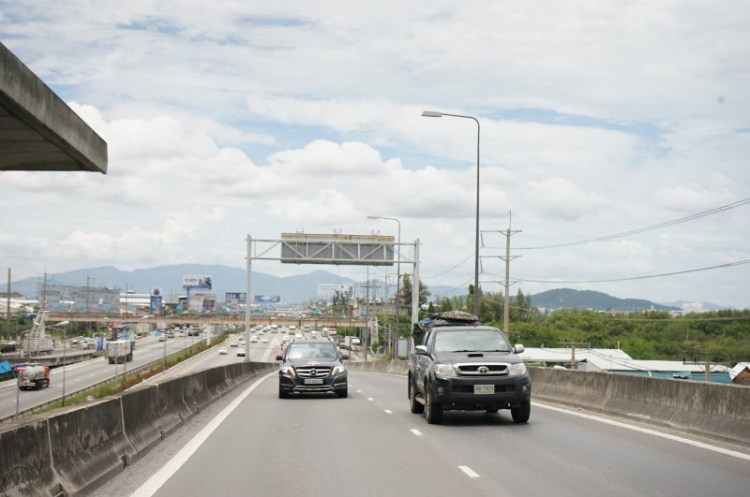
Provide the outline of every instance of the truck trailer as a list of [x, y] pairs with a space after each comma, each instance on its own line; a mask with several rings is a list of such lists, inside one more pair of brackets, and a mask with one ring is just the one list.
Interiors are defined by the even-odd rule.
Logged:
[[48, 366], [37, 363], [33, 363], [28, 365], [23, 369], [18, 370], [18, 385], [19, 389], [24, 390], [32, 389], [37, 390], [50, 386], [50, 371]]
[[134, 340], [116, 340], [112, 341], [107, 341], [106, 350], [109, 364], [122, 363], [128, 362], [133, 360], [133, 352], [135, 344]]

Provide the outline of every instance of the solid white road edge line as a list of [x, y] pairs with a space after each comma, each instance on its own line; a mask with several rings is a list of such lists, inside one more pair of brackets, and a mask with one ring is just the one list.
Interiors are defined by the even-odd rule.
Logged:
[[736, 458], [750, 461], [750, 455], [710, 445], [700, 442], [660, 432], [653, 430], [616, 421], [598, 417], [591, 415], [572, 411], [547, 405], [540, 404], [535, 402], [533, 406], [576, 416], [590, 420], [623, 428], [655, 436], [682, 443], [696, 447], [716, 452]]
[[254, 391], [256, 387], [266, 379], [279, 373], [275, 371], [259, 379], [226, 407], [221, 413], [214, 418], [195, 436], [171, 459], [156, 473], [149, 478], [144, 484], [131, 494], [131, 497], [150, 497], [179, 470], [182, 466], [200, 447], [208, 438], [221, 424], [244, 400], [248, 396]]
[[470, 468], [467, 466], [458, 466], [463, 472], [471, 478], [479, 478], [479, 475]]

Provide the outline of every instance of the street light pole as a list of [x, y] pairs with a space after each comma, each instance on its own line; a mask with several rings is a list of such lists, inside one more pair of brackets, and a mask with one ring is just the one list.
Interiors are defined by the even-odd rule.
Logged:
[[[396, 221], [398, 224], [398, 229], [397, 248], [396, 252], [397, 258], [397, 289], [395, 303], [396, 301], [395, 324], [396, 328], [393, 338], [392, 336], [391, 351], [392, 359], [396, 359], [397, 355], [396, 348], [397, 350], [399, 327], [399, 308], [400, 286], [401, 281], [400, 278], [400, 263], [401, 255], [400, 257], [401, 237], [401, 224], [399, 219], [395, 218], [379, 216], [367, 216], [368, 219], [380, 219]], [[419, 289], [419, 283], [417, 283], [417, 289]]]
[[434, 111], [423, 111], [422, 117], [441, 117], [445, 116], [463, 118], [474, 120], [477, 125], [477, 157], [476, 161], [477, 165], [476, 208], [475, 250], [474, 286], [474, 315], [478, 316], [479, 312], [479, 281], [478, 277], [479, 271], [479, 241], [480, 233], [479, 228], [480, 206], [480, 193], [479, 189], [480, 185], [480, 123], [475, 117], [463, 115], [452, 114]]

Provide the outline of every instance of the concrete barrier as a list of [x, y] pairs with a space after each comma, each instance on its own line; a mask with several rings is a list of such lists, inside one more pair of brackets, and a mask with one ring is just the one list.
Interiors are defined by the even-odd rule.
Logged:
[[242, 381], [243, 377], [243, 369], [241, 364], [236, 363], [224, 366], [226, 380], [228, 387], [232, 388]]
[[226, 380], [225, 367], [215, 367], [217, 368], [212, 368], [205, 371], [205, 375], [206, 389], [212, 399], [220, 398], [230, 387]]
[[162, 418], [160, 414], [159, 390], [156, 385], [150, 385], [128, 391], [121, 396], [124, 430], [127, 438], [136, 450], [138, 457], [142, 457], [165, 437], [165, 432], [162, 428], [161, 423]]
[[52, 457], [52, 467], [59, 476], [63, 488], [69, 496], [84, 493], [96, 487], [122, 470], [137, 453], [124, 434], [121, 403], [120, 397], [115, 397], [53, 415], [48, 418], [49, 440]]
[[532, 397], [537, 400], [549, 401], [653, 424], [746, 446], [750, 446], [750, 387], [690, 381], [682, 381], [631, 375], [536, 368], [530, 368], [532, 380]]
[[62, 491], [59, 479], [52, 469], [50, 448], [48, 440], [48, 429], [46, 419], [40, 419], [17, 427], [11, 423], [0, 426], [0, 496], [7, 497], [30, 497], [54, 495]]
[[160, 427], [165, 437], [168, 436], [181, 426], [184, 421], [192, 416], [192, 412], [183, 399], [183, 377], [178, 377], [156, 385], [158, 393]]
[[182, 376], [182, 391], [184, 402], [193, 414], [206, 407], [211, 402], [211, 398], [206, 387], [206, 371], [200, 371], [200, 372], [188, 375]]
[[236, 386], [262, 372], [270, 371], [276, 367], [273, 363], [242, 363], [172, 379], [158, 384], [138, 387], [123, 394], [65, 410], [26, 418], [15, 423], [7, 423], [0, 426], [0, 497], [66, 495], [70, 496], [90, 494], [99, 485], [119, 472], [174, 431], [188, 418], [206, 406], [213, 399], [225, 393], [232, 386]]

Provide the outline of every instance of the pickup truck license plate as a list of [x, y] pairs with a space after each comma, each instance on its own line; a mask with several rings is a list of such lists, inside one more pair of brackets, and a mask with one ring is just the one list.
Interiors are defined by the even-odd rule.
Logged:
[[482, 384], [480, 385], [474, 385], [474, 394], [478, 395], [487, 394], [494, 394], [495, 390], [494, 385], [490, 384], [491, 385], [486, 385]]
[[317, 379], [305, 379], [304, 382], [306, 385], [315, 384], [323, 384], [323, 379], [321, 378]]

